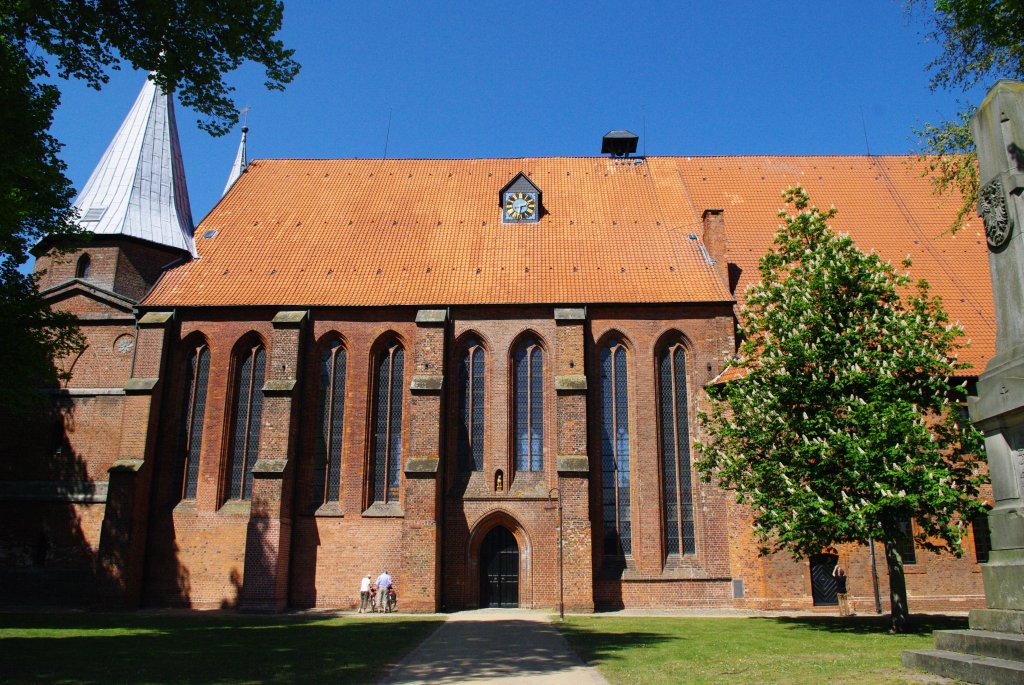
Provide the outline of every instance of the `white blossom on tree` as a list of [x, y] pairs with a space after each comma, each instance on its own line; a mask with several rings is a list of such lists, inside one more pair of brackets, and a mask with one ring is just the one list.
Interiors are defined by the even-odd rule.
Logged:
[[871, 537], [885, 545], [890, 582], [894, 631], [906, 630], [908, 618], [902, 560], [896, 544], [903, 534], [897, 522], [911, 518], [916, 522], [916, 543], [924, 549], [962, 554], [963, 522], [983, 509], [978, 488], [987, 479], [978, 456], [983, 454], [981, 436], [960, 411], [967, 390], [952, 382], [966, 366], [956, 360], [964, 332], [960, 324], [952, 324], [924, 280], [912, 285], [910, 277], [876, 254], [859, 251], [849, 236], [835, 234], [828, 224], [837, 210], [819, 211], [802, 188], [790, 188], [782, 194], [791, 209], [778, 213], [783, 220], [771, 249], [759, 262], [760, 281], [748, 287], [739, 316], [743, 341], [732, 365], [738, 367], [737, 380], [709, 388], [711, 408], [698, 416], [706, 437], [697, 447], [702, 478], [735, 490], [737, 501], [749, 507], [762, 554], [785, 550], [800, 558], [841, 543], [866, 543]]

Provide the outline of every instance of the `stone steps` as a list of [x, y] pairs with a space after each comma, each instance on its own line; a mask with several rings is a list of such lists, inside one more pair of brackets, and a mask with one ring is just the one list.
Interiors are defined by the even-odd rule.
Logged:
[[1024, 662], [1024, 635], [1018, 635], [977, 630], [943, 630], [934, 632], [936, 650], [945, 651]]
[[1021, 685], [1024, 681], [1024, 662], [979, 655], [962, 653], [944, 650], [904, 651], [902, 659], [904, 667], [926, 670], [942, 676], [985, 685]]
[[908, 667], [926, 670], [943, 676], [986, 685], [1021, 685], [1024, 681], [1024, 639], [1023, 635], [975, 630], [949, 630], [934, 632], [936, 649], [903, 653], [903, 664]]

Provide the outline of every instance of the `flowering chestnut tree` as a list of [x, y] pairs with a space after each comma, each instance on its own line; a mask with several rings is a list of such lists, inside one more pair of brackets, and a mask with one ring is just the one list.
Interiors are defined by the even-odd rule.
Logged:
[[759, 262], [761, 281], [748, 287], [740, 314], [742, 339], [733, 380], [710, 388], [710, 410], [699, 415], [706, 439], [697, 446], [702, 478], [735, 490], [737, 501], [749, 507], [762, 554], [786, 550], [799, 559], [840, 543], [866, 543], [871, 538], [884, 544], [890, 584], [893, 631], [901, 632], [910, 627], [903, 564], [897, 543], [906, 533], [899, 522], [914, 519], [916, 544], [931, 551], [948, 550], [959, 556], [966, 523], [984, 507], [977, 497], [985, 477], [978, 455], [983, 455], [981, 434], [963, 416], [964, 386], [952, 383], [965, 366], [956, 359], [963, 328], [952, 323], [923, 280], [912, 286], [910, 277], [876, 255], [859, 251], [849, 236], [835, 234], [828, 224], [837, 210], [819, 211], [800, 187], [782, 193], [791, 210], [785, 210], [771, 250]]

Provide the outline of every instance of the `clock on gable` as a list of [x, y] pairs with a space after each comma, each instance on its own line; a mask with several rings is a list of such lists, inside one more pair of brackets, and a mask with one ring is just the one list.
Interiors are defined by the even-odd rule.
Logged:
[[499, 204], [502, 214], [502, 221], [508, 223], [537, 222], [542, 212], [541, 191], [524, 173], [520, 172], [499, 191]]

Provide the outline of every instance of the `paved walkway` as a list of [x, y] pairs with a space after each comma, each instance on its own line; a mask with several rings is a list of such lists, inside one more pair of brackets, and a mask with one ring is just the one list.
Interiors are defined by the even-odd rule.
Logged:
[[550, 614], [545, 611], [506, 609], [483, 609], [452, 614], [445, 623], [404, 659], [381, 681], [381, 685], [405, 685], [417, 683], [445, 684], [470, 682], [476, 684], [499, 683], [503, 685], [526, 683], [541, 685], [607, 685], [606, 681], [593, 669], [584, 665], [550, 621]]

